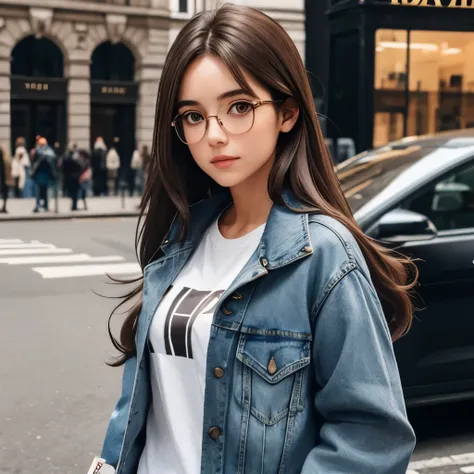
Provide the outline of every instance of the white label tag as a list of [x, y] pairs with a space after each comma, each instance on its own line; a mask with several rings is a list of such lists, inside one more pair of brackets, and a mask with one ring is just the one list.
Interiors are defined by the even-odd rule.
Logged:
[[115, 474], [116, 472], [113, 466], [106, 464], [105, 459], [99, 458], [100, 457], [95, 457], [91, 465], [87, 474]]

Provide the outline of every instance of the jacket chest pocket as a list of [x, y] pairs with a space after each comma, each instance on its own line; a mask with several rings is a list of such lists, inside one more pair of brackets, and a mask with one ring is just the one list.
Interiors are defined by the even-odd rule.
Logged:
[[238, 402], [242, 408], [249, 407], [252, 415], [264, 425], [272, 426], [299, 410], [303, 410], [303, 399], [302, 395], [304, 380], [305, 368], [310, 362], [310, 341], [280, 337], [241, 334], [237, 349], [234, 384], [234, 392]]

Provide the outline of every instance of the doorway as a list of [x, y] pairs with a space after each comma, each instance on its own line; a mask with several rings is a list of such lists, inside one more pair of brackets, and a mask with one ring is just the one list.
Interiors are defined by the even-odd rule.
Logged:
[[66, 125], [65, 105], [63, 101], [14, 100], [11, 104], [11, 133], [13, 143], [17, 137], [24, 137], [29, 148], [34, 147], [35, 141], [37, 135], [44, 136], [52, 147], [55, 143], [59, 143], [59, 150], [63, 150], [65, 146], [66, 136]]
[[[108, 149], [114, 144], [120, 157], [122, 168], [128, 168], [135, 148], [135, 105], [131, 104], [91, 104], [91, 148], [92, 150], [96, 138], [100, 136], [103, 138]], [[119, 137], [119, 143], [114, 143], [114, 137]]]

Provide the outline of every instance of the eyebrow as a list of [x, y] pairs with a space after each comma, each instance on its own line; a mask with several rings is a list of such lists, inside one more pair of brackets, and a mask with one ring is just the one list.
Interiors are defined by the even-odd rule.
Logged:
[[[217, 99], [219, 101], [230, 98], [240, 95], [247, 95], [253, 97], [257, 99], [257, 98], [259, 98], [254, 95], [243, 89], [237, 89], [229, 91], [228, 91], [218, 96]], [[185, 106], [194, 106], [201, 105], [198, 101], [192, 100], [182, 100], [177, 103], [177, 109], [178, 109]]]

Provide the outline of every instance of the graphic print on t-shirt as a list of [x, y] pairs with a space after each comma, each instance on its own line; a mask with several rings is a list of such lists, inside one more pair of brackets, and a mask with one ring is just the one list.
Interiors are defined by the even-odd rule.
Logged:
[[197, 317], [212, 317], [216, 305], [224, 290], [212, 291], [202, 291], [183, 287], [172, 303], [167, 315], [164, 330], [164, 338], [166, 353], [168, 355], [183, 357], [193, 359], [192, 343], [191, 338], [193, 325]]

